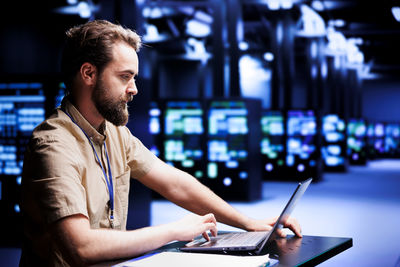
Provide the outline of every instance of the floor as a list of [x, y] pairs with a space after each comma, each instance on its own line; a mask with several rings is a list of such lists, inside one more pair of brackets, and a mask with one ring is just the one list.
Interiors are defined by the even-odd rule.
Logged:
[[[400, 160], [379, 160], [369, 162], [368, 166], [352, 166], [347, 173], [325, 173], [322, 181], [311, 185], [297, 206], [293, 214], [301, 223], [304, 235], [313, 235], [347, 237], [353, 237], [353, 247], [345, 251], [320, 265], [324, 267], [335, 266], [381, 266], [400, 267]], [[235, 208], [255, 218], [269, 217], [277, 215], [283, 207], [297, 184], [290, 182], [263, 182], [263, 200], [251, 203], [231, 203]], [[152, 225], [160, 224], [173, 221], [185, 215], [186, 211], [166, 201], [158, 200], [152, 203]], [[15, 248], [1, 248], [0, 253], [0, 266], [18, 266], [20, 250]], [[230, 230], [235, 229], [224, 225], [219, 225], [219, 230]]]
[[[353, 247], [318, 266], [392, 266], [400, 267], [400, 160], [378, 160], [369, 162], [368, 166], [352, 166], [347, 173], [325, 173], [322, 181], [311, 185], [292, 214], [298, 219], [301, 224], [304, 235], [312, 235], [346, 237], [353, 237]], [[274, 216], [280, 212], [297, 184], [289, 182], [263, 182], [263, 199], [253, 203], [230, 203], [237, 209], [255, 218], [260, 218]], [[154, 201], [152, 205], [152, 224], [155, 225], [175, 220], [185, 215], [186, 211], [165, 201]], [[219, 225], [219, 230], [232, 230], [233, 228], [223, 225]]]

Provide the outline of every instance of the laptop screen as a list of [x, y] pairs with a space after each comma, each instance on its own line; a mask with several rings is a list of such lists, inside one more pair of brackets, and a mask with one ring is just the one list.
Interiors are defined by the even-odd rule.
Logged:
[[283, 210], [276, 223], [272, 229], [269, 236], [264, 240], [259, 248], [256, 252], [256, 254], [259, 254], [267, 242], [269, 243], [275, 239], [276, 239], [277, 235], [277, 229], [279, 229], [283, 228], [291, 213], [302, 196], [312, 181], [312, 177], [308, 179], [299, 183], [295, 191], [292, 195], [290, 199]]

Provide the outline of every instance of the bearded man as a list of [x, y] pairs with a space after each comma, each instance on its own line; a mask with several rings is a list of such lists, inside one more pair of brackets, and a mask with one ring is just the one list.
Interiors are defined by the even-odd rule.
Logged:
[[[208, 239], [208, 230], [214, 237], [217, 233], [217, 221], [250, 231], [265, 231], [270, 229], [277, 219], [254, 220], [240, 213], [189, 174], [170, 166], [153, 155], [125, 126], [128, 121], [128, 104], [138, 92], [134, 79], [138, 74], [138, 51], [141, 45], [140, 37], [130, 29], [102, 20], [96, 20], [71, 28], [66, 35], [67, 39], [62, 62], [62, 71], [68, 93], [54, 113], [35, 129], [25, 155], [22, 183], [23, 196], [21, 205], [24, 218], [24, 228], [25, 238], [19, 266], [81, 266], [108, 260], [137, 256], [175, 240], [188, 241], [201, 234]], [[126, 231], [129, 185], [132, 177], [192, 213], [178, 221], [162, 225]], [[300, 236], [300, 228], [296, 220], [292, 219], [285, 225]]]

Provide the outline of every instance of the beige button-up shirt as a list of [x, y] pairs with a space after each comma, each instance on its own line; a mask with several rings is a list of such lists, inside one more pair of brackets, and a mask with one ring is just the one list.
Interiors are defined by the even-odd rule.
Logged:
[[33, 262], [39, 265], [66, 266], [61, 254], [49, 237], [48, 225], [62, 218], [76, 214], [82, 214], [88, 218], [92, 228], [111, 228], [109, 203], [110, 197], [104, 174], [88, 139], [90, 139], [108, 176], [108, 165], [104, 147], [105, 141], [112, 175], [114, 194], [114, 215], [113, 226], [117, 229], [125, 230], [127, 220], [129, 185], [130, 177], [139, 178], [147, 173], [151, 169], [156, 158], [138, 139], [134, 137], [126, 127], [117, 127], [106, 121], [99, 133], [90, 124], [68, 100], [64, 99], [62, 105], [62, 109], [58, 108], [52, 115], [35, 129], [24, 159], [22, 210], [24, 214], [25, 235], [27, 239], [24, 245], [21, 262]]

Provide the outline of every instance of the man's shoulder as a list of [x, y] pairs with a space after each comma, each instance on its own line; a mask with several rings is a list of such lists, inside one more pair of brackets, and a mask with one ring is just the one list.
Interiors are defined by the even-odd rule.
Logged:
[[127, 126], [116, 126], [109, 122], [108, 121], [106, 126], [107, 128], [106, 132], [107, 138], [109, 138], [114, 142], [121, 142], [127, 149], [136, 148], [143, 146], [143, 144], [139, 138], [135, 136]]
[[60, 109], [56, 109], [52, 114], [36, 127], [32, 133], [32, 137], [31, 140], [37, 142], [54, 142], [59, 139], [63, 139], [66, 140], [71, 139], [75, 139], [72, 131], [73, 123], [69, 119]]

